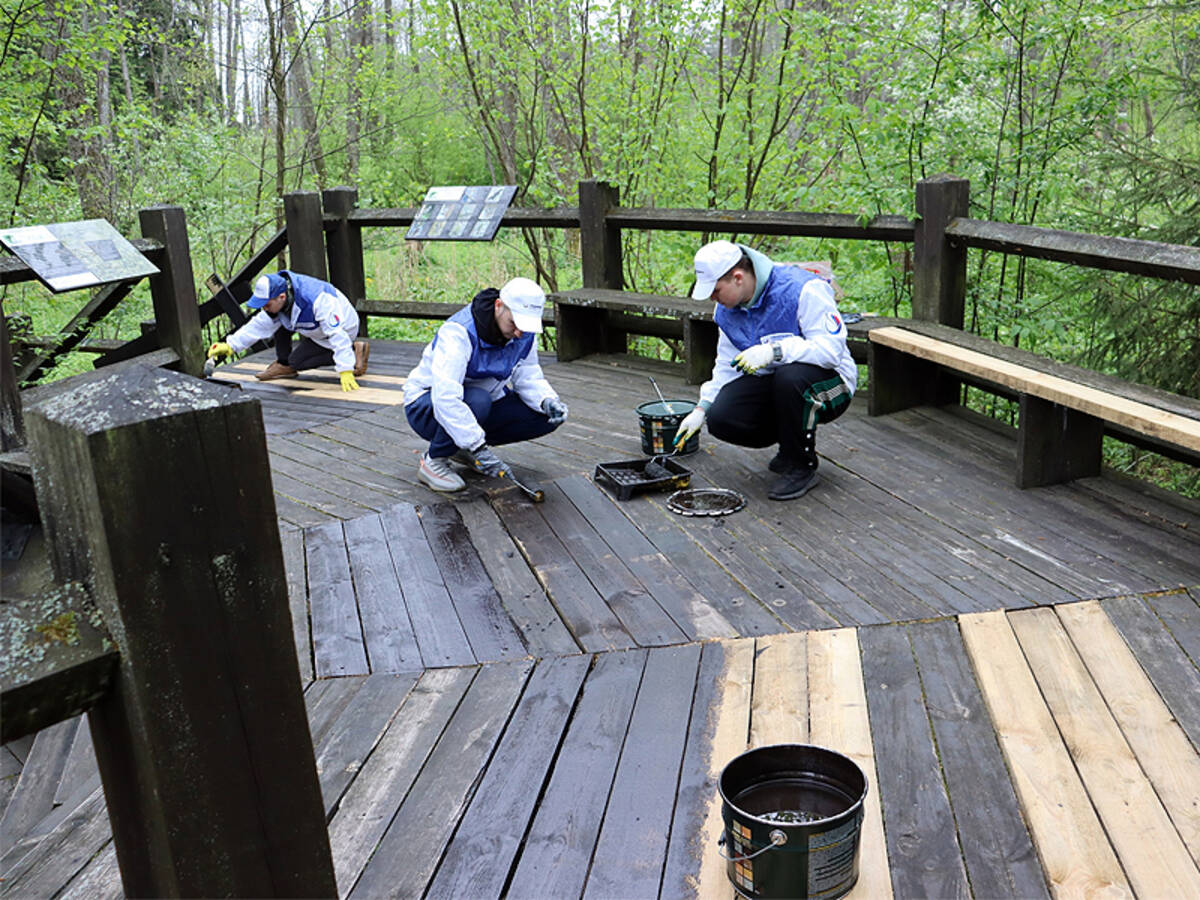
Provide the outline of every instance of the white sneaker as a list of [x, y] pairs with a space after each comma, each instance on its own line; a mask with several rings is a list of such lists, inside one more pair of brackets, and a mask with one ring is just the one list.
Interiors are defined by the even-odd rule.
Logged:
[[422, 457], [419, 464], [418, 480], [433, 490], [441, 492], [455, 492], [464, 489], [466, 485], [464, 480], [450, 467], [448, 458], [431, 458], [426, 452]]

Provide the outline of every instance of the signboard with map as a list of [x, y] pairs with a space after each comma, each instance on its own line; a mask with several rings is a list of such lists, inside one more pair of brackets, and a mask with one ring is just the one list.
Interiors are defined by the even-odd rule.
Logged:
[[504, 186], [473, 186], [433, 187], [429, 189], [406, 235], [408, 240], [464, 240], [491, 241], [516, 191], [516, 185]]
[[104, 218], [71, 222], [0, 229], [0, 242], [30, 267], [40, 280], [53, 292], [61, 292], [156, 274], [160, 271], [151, 263]]

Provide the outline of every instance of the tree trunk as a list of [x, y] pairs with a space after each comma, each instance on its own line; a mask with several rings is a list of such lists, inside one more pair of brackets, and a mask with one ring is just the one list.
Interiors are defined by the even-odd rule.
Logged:
[[361, 61], [367, 51], [365, 24], [365, 3], [359, 2], [353, 5], [349, 45], [350, 52], [347, 56], [348, 89], [346, 131], [347, 178], [349, 184], [356, 184], [359, 166], [359, 152], [360, 124], [362, 120], [361, 95], [359, 84], [359, 72]]
[[295, 0], [282, 0], [282, 21], [288, 49], [294, 59], [290, 68], [292, 86], [295, 91], [301, 119], [305, 151], [317, 174], [318, 187], [327, 187], [327, 179], [316, 114], [311, 97], [310, 84], [304, 40], [299, 37], [295, 14]]

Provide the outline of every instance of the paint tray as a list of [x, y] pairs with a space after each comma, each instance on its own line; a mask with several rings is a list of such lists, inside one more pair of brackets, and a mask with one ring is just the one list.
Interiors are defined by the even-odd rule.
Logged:
[[669, 474], [656, 477], [645, 472], [649, 459], [643, 459], [597, 464], [594, 474], [594, 481], [609, 488], [619, 500], [626, 500], [637, 494], [651, 491], [676, 490], [689, 486], [692, 471], [671, 457], [657, 457], [656, 462]]

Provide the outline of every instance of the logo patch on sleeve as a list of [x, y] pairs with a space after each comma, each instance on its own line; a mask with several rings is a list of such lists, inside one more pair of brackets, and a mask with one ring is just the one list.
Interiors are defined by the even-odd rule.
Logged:
[[843, 323], [840, 315], [836, 312], [828, 312], [826, 320], [826, 328], [830, 334], [839, 334], [843, 327]]
[[340, 317], [336, 314], [332, 314], [327, 321], [330, 328], [335, 328], [340, 327], [341, 322]]

